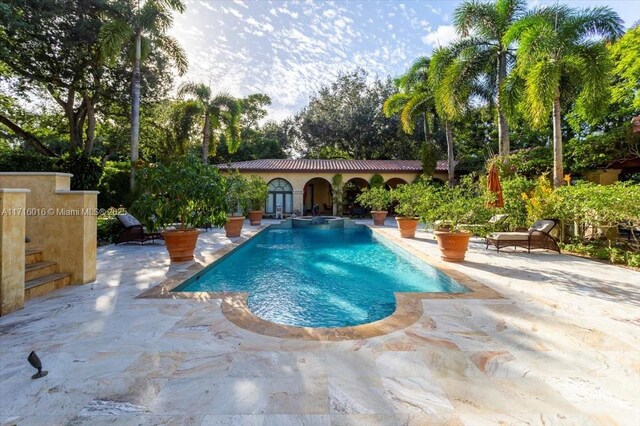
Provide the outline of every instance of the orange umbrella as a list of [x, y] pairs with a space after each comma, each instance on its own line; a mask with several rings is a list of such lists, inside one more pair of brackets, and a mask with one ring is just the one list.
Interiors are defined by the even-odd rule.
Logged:
[[504, 207], [504, 203], [501, 185], [500, 183], [498, 170], [495, 164], [493, 164], [489, 172], [488, 177], [488, 191], [495, 193], [495, 200], [489, 203], [489, 207], [494, 207], [499, 208]]

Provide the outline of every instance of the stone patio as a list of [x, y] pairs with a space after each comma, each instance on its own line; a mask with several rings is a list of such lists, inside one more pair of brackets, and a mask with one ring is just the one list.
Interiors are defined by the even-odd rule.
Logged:
[[[402, 330], [369, 339], [330, 342], [267, 337], [235, 326], [222, 315], [220, 299], [188, 300], [142, 299], [135, 297], [191, 265], [170, 266], [164, 245], [105, 246], [98, 249], [98, 277], [94, 284], [68, 287], [27, 303], [25, 309], [0, 318], [0, 422], [4, 425], [106, 424], [145, 425], [170, 424], [324, 425], [523, 424], [640, 424], [640, 272], [557, 253], [486, 250], [481, 240], [474, 240], [465, 262], [452, 267], [504, 295], [503, 299], [424, 299], [421, 319]], [[217, 250], [230, 243], [221, 230], [201, 234], [196, 257], [203, 263]], [[420, 230], [416, 239], [404, 241], [429, 256], [439, 257], [433, 235]], [[29, 378], [34, 371], [25, 360], [32, 349], [37, 351], [50, 375], [36, 381]], [[398, 236], [390, 219], [384, 232]]]

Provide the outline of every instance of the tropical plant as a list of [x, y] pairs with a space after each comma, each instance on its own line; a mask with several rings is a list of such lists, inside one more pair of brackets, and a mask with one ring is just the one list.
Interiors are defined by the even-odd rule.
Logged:
[[[433, 89], [436, 109], [438, 115], [444, 123], [447, 148], [447, 156], [448, 182], [449, 186], [453, 186], [455, 181], [455, 162], [454, 153], [453, 122], [460, 117], [462, 111], [467, 108], [467, 101], [471, 94], [472, 90], [470, 84], [471, 80], [462, 80], [460, 71], [456, 71], [462, 63], [461, 61], [456, 59], [455, 52], [447, 48], [439, 48], [435, 50], [430, 63], [429, 78], [429, 83]], [[450, 91], [455, 87], [456, 89], [456, 95], [452, 97]]]
[[333, 190], [332, 199], [333, 202], [336, 207], [336, 213], [338, 216], [342, 216], [343, 212], [344, 199], [345, 191], [345, 187], [343, 178], [343, 174], [335, 174], [332, 179], [332, 186]]
[[544, 126], [552, 112], [554, 157], [553, 182], [556, 187], [562, 185], [563, 175], [561, 105], [574, 101], [579, 114], [589, 120], [599, 117], [607, 110], [610, 92], [609, 72], [612, 67], [608, 50], [597, 38], [615, 39], [623, 33], [622, 21], [617, 14], [607, 7], [598, 7], [582, 10], [573, 9], [563, 5], [542, 7], [512, 25], [503, 37], [503, 44], [518, 43], [516, 67], [507, 86], [524, 88], [511, 90], [515, 94], [522, 93], [522, 107], [533, 126]]
[[226, 197], [225, 201], [226, 211], [229, 216], [243, 216], [247, 212], [250, 200], [248, 190], [248, 179], [236, 171], [234, 171], [226, 176]]
[[356, 201], [363, 206], [372, 208], [375, 211], [385, 211], [391, 203], [391, 192], [383, 187], [373, 187], [369, 188], [365, 188], [362, 193], [357, 196]]
[[236, 152], [240, 144], [240, 127], [239, 122], [241, 115], [241, 106], [239, 101], [235, 98], [228, 94], [219, 94], [213, 97], [210, 86], [200, 83], [188, 83], [181, 84], [178, 90], [180, 96], [190, 95], [194, 96], [199, 105], [204, 118], [202, 133], [202, 160], [204, 164], [208, 164], [208, 160], [211, 142], [213, 142], [213, 155], [215, 155], [218, 139], [217, 130], [224, 129], [226, 145], [228, 153], [232, 154]]
[[120, 56], [123, 49], [131, 52], [133, 66], [131, 92], [131, 116], [130, 157], [132, 163], [131, 180], [131, 190], [135, 185], [135, 164], [138, 160], [139, 152], [140, 105], [141, 77], [141, 64], [150, 54], [152, 48], [157, 48], [163, 51], [175, 64], [180, 75], [186, 72], [188, 65], [186, 54], [175, 38], [166, 34], [173, 22], [172, 12], [184, 13], [185, 3], [181, 0], [147, 0], [142, 3], [138, 0], [124, 0], [115, 4], [111, 9], [109, 20], [102, 25], [99, 36], [101, 48], [105, 56], [113, 61]]
[[[457, 77], [445, 81], [454, 85], [460, 85], [460, 79], [474, 80], [476, 84], [484, 85], [484, 92], [490, 95], [491, 99], [495, 100], [498, 118], [499, 156], [507, 156], [510, 152], [509, 126], [505, 112], [503, 95], [501, 89], [507, 76], [508, 65], [514, 58], [508, 44], [503, 43], [503, 37], [511, 25], [524, 15], [527, 3], [523, 0], [497, 0], [490, 2], [481, 2], [474, 0], [467, 0], [455, 9], [453, 22], [456, 31], [463, 38], [453, 43], [449, 48], [458, 55], [463, 65], [455, 69], [460, 73]], [[457, 92], [456, 87], [450, 87], [445, 91], [453, 95]]]
[[428, 195], [425, 190], [427, 185], [420, 183], [414, 183], [401, 185], [390, 191], [392, 200], [398, 203], [394, 210], [400, 217], [411, 218], [417, 218], [420, 216], [421, 206], [425, 201], [425, 196]]
[[225, 194], [229, 194], [225, 180], [216, 168], [205, 166], [194, 156], [176, 158], [168, 164], [151, 164], [139, 170], [139, 185], [142, 193], [133, 204], [130, 209], [132, 213], [140, 218], [150, 231], [169, 226], [178, 221], [181, 229], [209, 224], [220, 227], [226, 223]]
[[386, 99], [383, 105], [383, 113], [388, 117], [399, 113], [403, 131], [409, 134], [413, 134], [418, 119], [422, 119], [425, 140], [425, 144], [422, 149], [423, 171], [425, 175], [431, 176], [435, 168], [436, 160], [435, 153], [436, 149], [433, 138], [434, 124], [436, 113], [435, 102], [432, 90], [428, 80], [430, 59], [426, 57], [419, 57], [412, 65], [406, 73], [394, 80], [395, 84], [399, 91]]
[[246, 188], [247, 196], [249, 200], [249, 208], [254, 211], [264, 210], [265, 203], [268, 195], [268, 186], [264, 180], [261, 176], [251, 175], [247, 180], [246, 184]]
[[463, 223], [483, 223], [487, 221], [491, 215], [491, 211], [486, 207], [487, 195], [483, 193], [469, 176], [459, 184], [454, 187], [430, 185], [424, 185], [422, 190], [423, 194], [419, 203], [418, 209], [421, 220], [425, 222], [432, 222], [441, 221], [449, 225], [451, 231], [456, 232], [462, 229], [458, 226]]
[[616, 104], [629, 105], [631, 113], [636, 113], [640, 108], [640, 52], [638, 48], [640, 44], [640, 24], [636, 23], [633, 27], [626, 32], [617, 42], [612, 44], [610, 48], [612, 59], [615, 65], [613, 71], [615, 79], [612, 89], [612, 101]]

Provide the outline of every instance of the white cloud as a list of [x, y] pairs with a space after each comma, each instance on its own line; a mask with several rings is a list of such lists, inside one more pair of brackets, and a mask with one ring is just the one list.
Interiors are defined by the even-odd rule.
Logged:
[[442, 47], [446, 46], [456, 39], [456, 33], [454, 27], [450, 25], [441, 25], [434, 31], [429, 32], [429, 33], [422, 37], [422, 42], [433, 47]]

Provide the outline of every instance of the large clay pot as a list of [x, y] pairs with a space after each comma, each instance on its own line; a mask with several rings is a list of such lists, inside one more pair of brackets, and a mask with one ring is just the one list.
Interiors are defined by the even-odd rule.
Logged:
[[402, 238], [414, 238], [419, 220], [415, 218], [396, 217], [396, 219]]
[[384, 226], [385, 219], [388, 213], [387, 211], [371, 211], [371, 214], [373, 218], [374, 224], [374, 225], [379, 226]]
[[180, 262], [193, 260], [194, 255], [194, 251], [200, 231], [196, 229], [187, 229], [185, 230], [171, 230], [163, 231], [162, 235], [165, 241], [165, 244], [169, 253], [171, 261], [176, 262]]
[[460, 231], [456, 232], [440, 231], [434, 231], [434, 235], [436, 236], [441, 253], [441, 257], [444, 261], [453, 262], [460, 262], [464, 260], [466, 251], [467, 252], [469, 240], [472, 234], [470, 231]]
[[241, 216], [239, 217], [229, 217], [226, 225], [225, 226], [226, 236], [229, 238], [240, 237], [242, 228], [245, 217]]
[[257, 211], [249, 211], [249, 215], [248, 215], [250, 223], [250, 225], [256, 226], [261, 224], [261, 221], [264, 214], [264, 211], [260, 210], [255, 210]]

